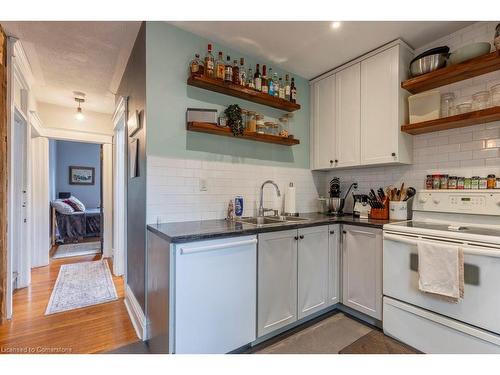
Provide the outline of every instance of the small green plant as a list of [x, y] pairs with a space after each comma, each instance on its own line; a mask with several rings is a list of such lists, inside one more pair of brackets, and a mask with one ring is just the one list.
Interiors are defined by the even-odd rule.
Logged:
[[240, 136], [244, 134], [244, 126], [241, 113], [241, 109], [238, 104], [234, 104], [227, 107], [224, 112], [226, 116], [226, 123], [231, 129], [234, 136]]

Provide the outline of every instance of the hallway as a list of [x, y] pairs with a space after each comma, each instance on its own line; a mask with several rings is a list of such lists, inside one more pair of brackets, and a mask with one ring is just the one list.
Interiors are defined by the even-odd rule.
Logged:
[[0, 325], [0, 354], [17, 353], [28, 353], [32, 354], [41, 353], [92, 353], [105, 352], [133, 342], [138, 340], [124, 304], [124, 288], [123, 277], [113, 277], [119, 299], [111, 302], [61, 313], [45, 316], [45, 310], [61, 266], [65, 264], [91, 261], [101, 259], [100, 255], [75, 257], [51, 260], [50, 266], [37, 268], [32, 270], [32, 282], [30, 287], [15, 291], [13, 305], [14, 315], [12, 320]]

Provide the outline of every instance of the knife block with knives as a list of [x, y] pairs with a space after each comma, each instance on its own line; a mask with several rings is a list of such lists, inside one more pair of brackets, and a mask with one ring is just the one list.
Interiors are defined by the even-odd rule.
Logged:
[[382, 208], [374, 208], [372, 207], [370, 211], [369, 218], [374, 219], [386, 220], [389, 219], [389, 201], [388, 197], [385, 197], [382, 202]]

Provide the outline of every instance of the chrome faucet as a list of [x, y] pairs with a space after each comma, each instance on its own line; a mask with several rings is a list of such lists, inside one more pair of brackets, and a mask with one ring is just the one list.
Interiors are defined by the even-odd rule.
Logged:
[[277, 195], [279, 198], [281, 195], [278, 185], [273, 181], [271, 180], [267, 180], [261, 185], [260, 192], [260, 203], [258, 211], [258, 215], [259, 217], [263, 217], [265, 212], [271, 211], [275, 211], [275, 216], [279, 215], [278, 214], [277, 210], [269, 209], [263, 207], [263, 190], [265, 185], [267, 184], [271, 184], [275, 187]]

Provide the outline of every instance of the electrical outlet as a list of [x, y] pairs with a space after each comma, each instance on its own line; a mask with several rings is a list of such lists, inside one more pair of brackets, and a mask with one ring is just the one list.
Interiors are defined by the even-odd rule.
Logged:
[[206, 178], [200, 178], [199, 181], [199, 190], [202, 191], [207, 191], [208, 189], [208, 182]]

